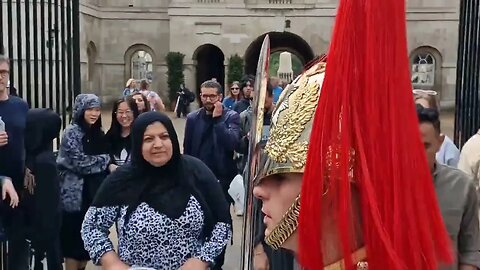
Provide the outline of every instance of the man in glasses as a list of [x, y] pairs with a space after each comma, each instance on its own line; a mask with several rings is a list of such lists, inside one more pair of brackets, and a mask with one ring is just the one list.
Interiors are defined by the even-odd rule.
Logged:
[[[5, 124], [0, 133], [0, 175], [5, 176], [12, 180], [15, 188], [18, 191], [23, 189], [25, 169], [24, 139], [28, 106], [26, 102], [19, 98], [9, 94], [7, 87], [9, 79], [10, 71], [9, 59], [0, 54], [0, 115], [2, 120]], [[7, 217], [2, 215], [2, 221], [6, 227], [9, 244], [9, 269], [28, 269], [28, 246], [26, 240], [26, 229], [22, 205], [21, 203], [19, 208], [12, 211]]]
[[[239, 114], [223, 106], [222, 101], [222, 87], [217, 81], [210, 80], [200, 84], [201, 100], [203, 107], [189, 114], [188, 114], [185, 128], [184, 147], [184, 154], [190, 155], [198, 158], [204, 162], [212, 171], [220, 183], [227, 199], [230, 203], [234, 202], [228, 193], [230, 184], [237, 173], [237, 169], [234, 159], [234, 151], [240, 140], [239, 118]], [[214, 269], [221, 269], [224, 261], [225, 251], [217, 258]]]

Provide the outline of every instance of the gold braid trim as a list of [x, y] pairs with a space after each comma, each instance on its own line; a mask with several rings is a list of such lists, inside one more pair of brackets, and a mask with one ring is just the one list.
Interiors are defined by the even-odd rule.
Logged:
[[265, 242], [275, 250], [279, 249], [282, 245], [296, 230], [298, 226], [298, 221], [300, 210], [300, 195], [298, 195], [294, 202], [283, 217], [279, 224], [274, 229], [265, 239]]

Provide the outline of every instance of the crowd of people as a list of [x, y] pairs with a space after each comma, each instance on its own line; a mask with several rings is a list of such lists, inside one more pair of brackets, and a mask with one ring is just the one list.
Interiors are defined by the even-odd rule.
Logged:
[[[136, 90], [135, 81], [130, 81], [122, 96], [113, 103], [111, 127], [104, 133], [101, 120], [102, 105], [99, 97], [93, 94], [80, 94], [75, 98], [71, 123], [63, 131], [58, 153], [53, 153], [53, 141], [60, 135], [61, 117], [50, 109], [30, 109], [24, 100], [9, 94], [7, 87], [9, 68], [8, 58], [0, 56], [0, 110], [5, 130], [0, 132], [0, 170], [4, 203], [1, 214], [2, 228], [6, 229], [4, 242], [8, 240], [8, 269], [28, 270], [31, 257], [35, 258], [34, 269], [44, 269], [45, 257], [48, 269], [60, 269], [75, 270], [84, 269], [90, 260], [106, 269], [129, 269], [134, 266], [155, 269], [222, 269], [226, 247], [232, 236], [232, 223], [227, 196], [228, 183], [238, 170], [233, 162], [233, 152], [239, 140], [238, 113], [231, 111], [232, 119], [225, 119], [224, 114], [230, 111], [217, 103], [221, 98], [221, 88], [217, 82], [205, 82], [201, 89], [204, 108], [189, 114], [189, 119], [200, 113], [206, 121], [210, 114], [211, 122], [204, 129], [195, 131], [188, 120], [183, 153], [172, 121], [163, 112], [165, 108], [160, 98], [148, 88], [148, 83], [142, 80], [140, 92]], [[109, 238], [110, 230], [114, 224], [118, 235], [118, 248], [116, 252]], [[200, 142], [198, 133], [211, 132]], [[225, 151], [214, 151], [213, 147], [223, 146]], [[209, 141], [217, 134], [220, 141]], [[212, 163], [211, 157], [225, 164]]]
[[[163, 113], [165, 106], [158, 94], [150, 90], [147, 80], [142, 80], [138, 88], [136, 79], [129, 79], [121, 97], [112, 104], [112, 123], [105, 134], [102, 127], [102, 105], [99, 97], [93, 94], [80, 94], [75, 98], [71, 123], [63, 131], [58, 152], [53, 153], [53, 141], [60, 135], [61, 119], [52, 109], [28, 109], [26, 102], [10, 93], [8, 88], [9, 60], [1, 55], [0, 114], [5, 124], [5, 131], [0, 132], [0, 173], [2, 181], [3, 199], [8, 204], [2, 205], [2, 226], [9, 244], [8, 261], [9, 269], [28, 269], [31, 256], [35, 257], [34, 269], [43, 269], [46, 257], [48, 269], [84, 270], [89, 261], [102, 265], [104, 269], [127, 269], [134, 266], [156, 269], [222, 269], [227, 245], [232, 236], [232, 223], [229, 205], [236, 204], [238, 216], [243, 214], [243, 202], [235, 201], [229, 193], [231, 181], [244, 171], [251, 120], [254, 77], [246, 76], [239, 82], [232, 82], [228, 97], [223, 98], [223, 87], [215, 80], [205, 81], [200, 88], [201, 108], [188, 114], [188, 107], [195, 95], [182, 85], [177, 102], [177, 115], [187, 117], [182, 154], [176, 132], [170, 119]], [[109, 231], [114, 224], [118, 235], [118, 250], [115, 251], [109, 237]], [[269, 87], [266, 106], [270, 116], [273, 109], [273, 88]]]

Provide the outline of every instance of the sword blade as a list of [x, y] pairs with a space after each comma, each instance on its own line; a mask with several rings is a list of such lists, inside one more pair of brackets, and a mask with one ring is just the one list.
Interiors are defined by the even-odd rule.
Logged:
[[254, 89], [254, 95], [252, 107], [252, 122], [250, 132], [250, 136], [247, 167], [245, 172], [246, 186], [246, 203], [244, 215], [244, 226], [242, 246], [243, 256], [242, 255], [241, 269], [248, 270], [253, 269], [253, 253], [255, 233], [255, 225], [258, 221], [256, 219], [258, 209], [255, 209], [253, 194], [254, 178], [258, 169], [258, 162], [255, 162], [258, 158], [262, 135], [264, 115], [264, 108], [268, 79], [268, 73], [270, 53], [270, 42], [269, 35], [266, 35], [261, 48], [256, 73]]

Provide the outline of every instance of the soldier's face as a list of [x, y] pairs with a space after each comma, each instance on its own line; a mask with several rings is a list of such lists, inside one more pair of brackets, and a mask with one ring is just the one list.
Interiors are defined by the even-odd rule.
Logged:
[[[284, 174], [278, 174], [267, 177], [264, 179], [254, 188], [253, 192], [254, 196], [263, 201], [262, 211], [265, 215], [264, 222], [266, 226], [265, 235], [268, 236], [280, 222], [285, 214], [291, 206], [298, 195], [300, 194], [303, 174], [297, 173], [288, 173]], [[295, 249], [294, 237], [292, 237], [286, 241], [282, 247], [291, 250]]]

